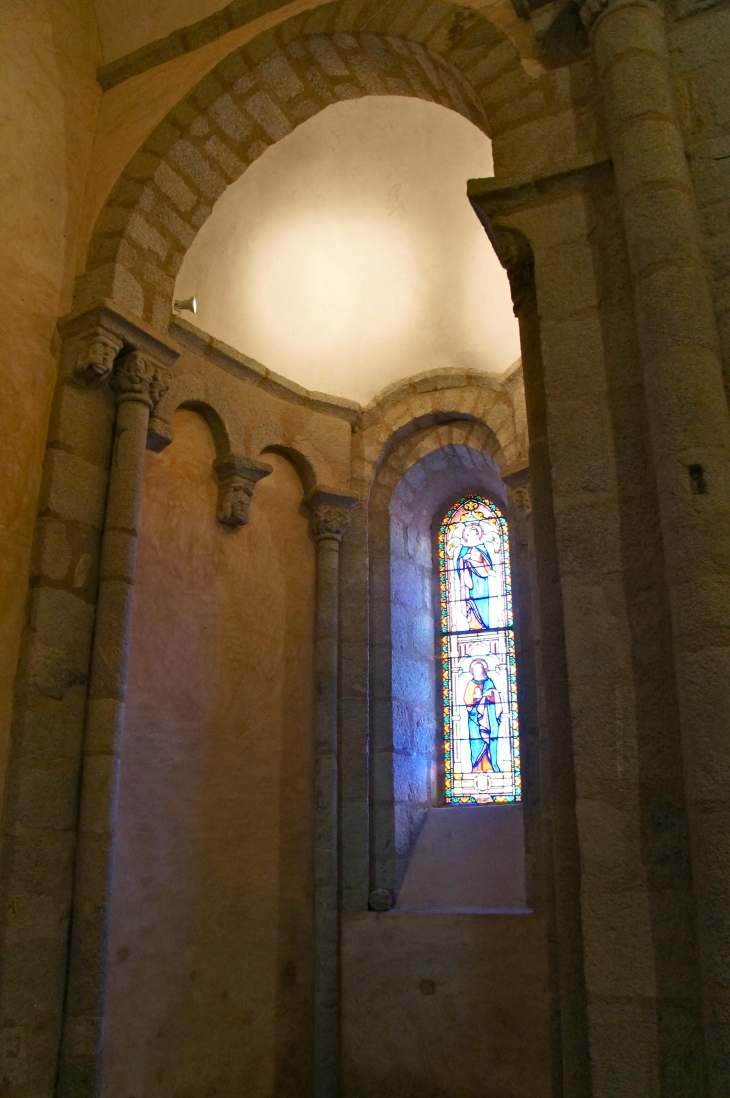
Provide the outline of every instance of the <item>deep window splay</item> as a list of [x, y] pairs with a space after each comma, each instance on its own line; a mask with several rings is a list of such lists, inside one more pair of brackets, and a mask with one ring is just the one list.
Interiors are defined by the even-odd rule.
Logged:
[[463, 497], [448, 512], [439, 530], [439, 576], [442, 643], [441, 647], [444, 726], [445, 793], [447, 804], [515, 802], [521, 800], [521, 787], [514, 636], [508, 535], [505, 518], [496, 505], [477, 495]]

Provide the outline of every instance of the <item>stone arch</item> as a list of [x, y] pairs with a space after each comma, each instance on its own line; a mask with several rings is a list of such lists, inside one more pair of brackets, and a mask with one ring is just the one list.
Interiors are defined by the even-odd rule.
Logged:
[[367, 25], [343, 29], [359, 20], [336, 18], [345, 13], [344, 4], [327, 5], [325, 22], [339, 27], [333, 35], [305, 33], [311, 22], [295, 17], [229, 54], [161, 122], [123, 171], [100, 215], [89, 246], [85, 273], [76, 282], [76, 306], [81, 307], [106, 297], [163, 332], [169, 323], [174, 281], [185, 254], [216, 200], [267, 147], [332, 103], [368, 95], [404, 95], [439, 103], [463, 115], [486, 132], [489, 128], [485, 105], [465, 74], [465, 70], [484, 80], [480, 66], [498, 45], [503, 53], [486, 66], [491, 76], [520, 62], [517, 52], [484, 17], [447, 4], [430, 5], [439, 19], [419, 20], [404, 38], [392, 33], [399, 25], [400, 8], [390, 9], [384, 35], [373, 33]]
[[505, 379], [495, 378], [474, 371], [449, 369], [430, 371], [389, 387], [364, 410], [353, 439], [352, 474], [362, 498], [370, 492], [374, 474], [395, 451], [408, 440], [431, 427], [453, 427], [459, 432], [472, 430], [478, 447], [484, 446], [483, 433], [488, 430], [493, 440], [494, 454], [502, 471], [510, 470], [527, 465], [527, 439], [524, 412], [514, 395], [521, 382], [521, 369], [517, 366]]
[[276, 453], [286, 458], [295, 469], [299, 477], [305, 495], [312, 491], [318, 482], [318, 478], [313, 461], [303, 453], [300, 449], [285, 445], [273, 444], [265, 447], [261, 452], [262, 456], [271, 453]]
[[178, 409], [185, 408], [195, 411], [207, 423], [214, 441], [217, 459], [223, 458], [232, 452], [244, 453], [246, 448], [243, 425], [234, 408], [221, 392], [211, 392], [210, 387], [206, 382], [189, 374], [175, 374], [168, 390], [157, 405], [151, 419], [148, 437], [148, 449], [160, 451], [173, 440], [172, 419]]
[[[442, 0], [420, 0], [405, 7], [380, 0], [365, 0], [355, 7], [338, 0], [316, 6], [289, 20], [299, 33], [329, 33], [365, 30], [375, 34], [398, 34], [427, 44], [432, 48], [444, 47], [454, 51], [467, 52], [466, 64], [473, 61], [474, 47], [486, 45], [489, 34], [500, 44], [506, 40], [518, 52], [526, 71], [539, 72], [541, 67], [530, 21], [519, 16], [516, 11], [505, 11], [488, 7], [481, 10], [447, 3]], [[157, 65], [196, 51], [204, 43], [208, 43], [244, 28], [251, 20], [251, 13], [240, 0], [231, 0], [226, 6], [200, 21], [172, 32], [168, 37], [149, 44], [102, 67], [97, 74], [100, 84], [106, 90]], [[259, 17], [266, 16], [274, 22], [281, 11], [280, 0], [261, 0], [257, 6]], [[485, 32], [483, 22], [491, 25]]]

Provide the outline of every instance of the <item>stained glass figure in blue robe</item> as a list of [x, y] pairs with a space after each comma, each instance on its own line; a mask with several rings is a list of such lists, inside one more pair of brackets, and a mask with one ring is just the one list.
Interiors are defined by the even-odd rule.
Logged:
[[461, 532], [462, 544], [456, 560], [456, 568], [461, 587], [461, 594], [464, 604], [468, 626], [471, 630], [490, 629], [490, 578], [494, 569], [493, 562], [485, 543], [486, 535], [481, 522], [467, 522]]
[[464, 700], [468, 713], [468, 724], [472, 771], [500, 772], [497, 751], [502, 711], [501, 698], [490, 675], [487, 663], [481, 659], [475, 659], [470, 663], [469, 670], [472, 677], [465, 690]]

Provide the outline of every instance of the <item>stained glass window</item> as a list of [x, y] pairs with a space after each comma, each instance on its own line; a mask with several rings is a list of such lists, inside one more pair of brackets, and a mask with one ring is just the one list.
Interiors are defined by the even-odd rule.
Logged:
[[521, 800], [521, 783], [510, 561], [506, 521], [497, 505], [477, 495], [463, 497], [447, 512], [438, 535], [442, 678], [444, 721], [445, 791], [447, 804], [515, 802]]

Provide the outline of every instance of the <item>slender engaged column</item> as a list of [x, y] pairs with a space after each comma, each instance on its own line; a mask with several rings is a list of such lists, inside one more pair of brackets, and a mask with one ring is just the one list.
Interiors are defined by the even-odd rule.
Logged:
[[663, 13], [655, 0], [588, 0], [582, 15], [590, 30], [632, 270], [644, 381], [671, 601], [682, 736], [684, 774], [701, 957], [703, 1012], [711, 1096], [726, 1095], [730, 1066], [730, 425], [717, 348], [715, 317], [701, 254], [697, 210], [673, 97]]
[[315, 654], [315, 791], [314, 886], [315, 909], [314, 1036], [314, 1098], [336, 1098], [339, 1088], [339, 989], [338, 762], [337, 708], [338, 690], [338, 581], [340, 540], [350, 521], [349, 510], [358, 502], [357, 498], [317, 487], [306, 500], [311, 513], [312, 530], [317, 544]]
[[168, 372], [148, 356], [136, 350], [118, 362], [109, 381], [117, 402], [114, 442], [108, 486], [86, 718], [72, 918], [69, 974], [58, 1092], [65, 1098], [94, 1098], [101, 1092], [103, 1032], [107, 968], [107, 952], [120, 756], [137, 545], [137, 532], [149, 414], [169, 385]]

